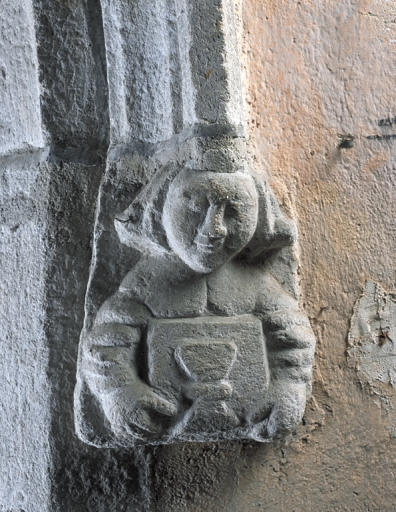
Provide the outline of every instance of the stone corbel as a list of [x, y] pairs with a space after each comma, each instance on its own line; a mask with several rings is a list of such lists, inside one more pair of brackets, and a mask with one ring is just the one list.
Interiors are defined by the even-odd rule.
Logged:
[[85, 326], [81, 334], [75, 397], [75, 420], [78, 436], [85, 442], [101, 447], [231, 439], [271, 440], [294, 429], [301, 420], [311, 385], [312, 363], [315, 341], [308, 319], [299, 307], [295, 270], [296, 224], [284, 215], [263, 173], [254, 168], [249, 155], [246, 136], [240, 5], [230, 0], [203, 1], [163, 0], [157, 2], [102, 0], [107, 60], [107, 76], [111, 134], [106, 173], [99, 192], [92, 266], [87, 290]]

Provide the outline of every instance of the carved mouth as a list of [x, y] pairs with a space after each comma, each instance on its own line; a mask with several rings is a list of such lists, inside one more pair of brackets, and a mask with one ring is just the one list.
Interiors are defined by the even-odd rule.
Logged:
[[195, 240], [194, 244], [199, 251], [204, 252], [213, 252], [217, 250], [222, 249], [221, 248], [223, 244], [223, 240], [221, 240], [213, 242], [205, 242], [197, 240]]
[[197, 247], [207, 249], [211, 249], [215, 248], [215, 245], [210, 243], [205, 243], [196, 241], [195, 244]]

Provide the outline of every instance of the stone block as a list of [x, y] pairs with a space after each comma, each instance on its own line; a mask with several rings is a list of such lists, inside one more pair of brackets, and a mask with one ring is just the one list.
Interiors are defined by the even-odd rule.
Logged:
[[40, 87], [38, 77], [38, 62], [37, 58], [34, 20], [31, 0], [4, 0], [1, 7], [0, 28], [1, 37], [0, 44], [0, 98], [1, 110], [0, 133], [0, 155], [40, 148], [44, 145], [41, 121], [40, 98]]

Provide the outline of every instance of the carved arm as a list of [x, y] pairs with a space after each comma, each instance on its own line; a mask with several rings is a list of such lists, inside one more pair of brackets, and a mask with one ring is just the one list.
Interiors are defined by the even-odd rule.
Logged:
[[305, 406], [305, 402], [311, 392], [311, 368], [315, 346], [315, 338], [307, 317], [299, 308], [298, 303], [292, 296], [285, 292], [276, 280], [271, 275], [266, 275], [256, 306], [256, 314], [262, 319], [264, 332], [266, 337], [269, 364], [271, 377], [270, 384], [270, 393], [272, 404], [272, 411], [267, 426], [268, 436], [273, 436], [293, 429], [301, 420]]
[[151, 315], [145, 306], [134, 301], [121, 292], [118, 292], [103, 304], [97, 315], [94, 326], [91, 330], [83, 336], [81, 343], [81, 371], [91, 391], [96, 397], [115, 435], [120, 438], [131, 436], [142, 439], [159, 430], [160, 426], [152, 416], [158, 415], [173, 416], [177, 411], [176, 406], [161, 397], [147, 384], [139, 377], [138, 366], [138, 360], [141, 337], [147, 320]]

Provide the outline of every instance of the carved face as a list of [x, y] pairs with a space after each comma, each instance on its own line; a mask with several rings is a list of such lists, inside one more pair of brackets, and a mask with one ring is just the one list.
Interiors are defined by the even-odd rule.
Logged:
[[229, 260], [244, 248], [251, 239], [256, 229], [258, 210], [258, 199], [256, 189], [252, 177], [239, 173], [226, 173], [204, 172], [185, 170], [180, 173], [171, 184], [164, 207], [163, 216], [163, 221], [169, 245], [180, 258], [192, 269], [201, 273], [209, 273]]

